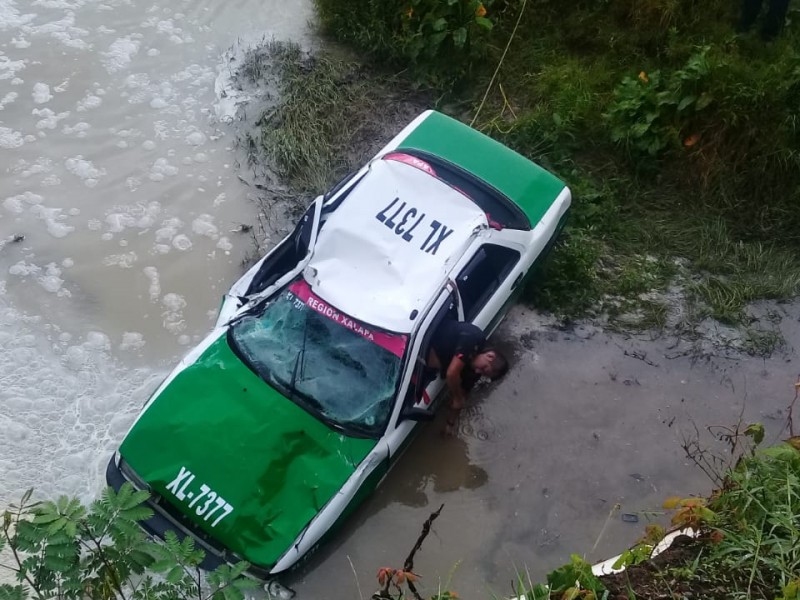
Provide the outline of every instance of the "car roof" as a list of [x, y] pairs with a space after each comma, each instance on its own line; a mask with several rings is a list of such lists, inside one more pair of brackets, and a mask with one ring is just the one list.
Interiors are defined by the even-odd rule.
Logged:
[[389, 145], [395, 148], [413, 149], [439, 156], [481, 179], [514, 203], [524, 212], [534, 228], [566, 186], [560, 179], [515, 151], [457, 120], [435, 111], [426, 111], [409, 124]]
[[461, 192], [435, 176], [435, 172], [421, 159], [399, 153], [391, 153], [371, 162], [366, 173], [349, 192], [344, 200], [322, 224], [312, 257], [304, 273], [314, 292], [339, 309], [368, 324], [394, 332], [411, 333], [418, 316], [442, 288], [450, 272], [469, 246], [477, 232], [488, 227], [487, 217], [480, 208]]

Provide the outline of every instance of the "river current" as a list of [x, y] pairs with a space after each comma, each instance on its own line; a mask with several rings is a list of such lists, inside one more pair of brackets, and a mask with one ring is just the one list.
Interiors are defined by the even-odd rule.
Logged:
[[66, 492], [90, 500], [102, 484], [103, 466], [148, 395], [180, 355], [209, 330], [222, 294], [241, 272], [241, 259], [253, 249], [251, 238], [238, 232], [241, 223], [253, 223], [256, 210], [247, 187], [237, 176], [235, 137], [228, 122], [232, 103], [220, 93], [229, 68], [228, 48], [265, 39], [307, 41], [312, 13], [310, 2], [265, 0], [0, 0], [0, 365], [0, 504], [10, 501], [31, 486], [43, 496]]

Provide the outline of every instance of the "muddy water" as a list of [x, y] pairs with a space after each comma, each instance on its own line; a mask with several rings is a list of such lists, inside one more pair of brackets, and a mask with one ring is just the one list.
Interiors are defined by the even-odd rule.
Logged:
[[103, 464], [153, 387], [182, 353], [208, 330], [224, 289], [240, 274], [242, 256], [252, 248], [250, 237], [235, 232], [240, 223], [253, 223], [255, 208], [248, 198], [249, 190], [237, 177], [235, 142], [215, 89], [229, 67], [222, 53], [237, 41], [274, 37], [302, 42], [308, 38], [311, 2], [264, 0], [0, 0], [0, 355], [0, 503], [35, 485], [43, 494], [78, 493], [88, 500], [100, 486]]
[[[591, 561], [615, 555], [636, 541], [651, 518], [665, 522], [660, 506], [667, 496], [709, 493], [712, 484], [699, 469], [691, 465], [680, 448], [683, 438], [708, 425], [733, 425], [743, 413], [744, 422], [761, 421], [767, 426], [767, 441], [777, 439], [784, 426], [800, 364], [792, 346], [800, 345], [800, 305], [780, 308], [784, 315], [781, 327], [789, 346], [768, 360], [717, 351], [698, 356], [690, 343], [674, 339], [610, 334], [586, 325], [567, 332], [543, 325], [538, 316], [518, 306], [497, 334], [514, 355], [514, 365], [506, 380], [477, 394], [462, 423], [459, 439], [442, 440], [439, 435], [440, 423], [431, 424], [418, 438], [375, 496], [361, 509], [336, 542], [312, 561], [309, 569], [292, 580], [302, 597], [358, 598], [356, 578], [365, 594], [375, 591], [375, 571], [382, 566], [401, 566], [428, 515], [442, 503], [446, 506], [415, 561], [428, 593], [447, 580], [466, 599], [508, 595], [518, 572], [541, 578], [549, 570], [569, 560], [569, 553], [583, 554]], [[716, 447], [706, 435], [706, 448]]]

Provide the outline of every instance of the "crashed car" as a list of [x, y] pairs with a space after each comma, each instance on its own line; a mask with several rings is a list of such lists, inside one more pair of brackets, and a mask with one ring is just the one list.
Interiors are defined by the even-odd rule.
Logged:
[[142, 524], [152, 534], [162, 537], [168, 529], [192, 538], [206, 551], [205, 567], [246, 560], [255, 576], [266, 580], [292, 567], [319, 545], [374, 490], [401, 455], [418, 427], [435, 413], [444, 385], [442, 377], [426, 385], [421, 375], [433, 333], [444, 318], [459, 318], [492, 333], [537, 261], [542, 258], [564, 224], [571, 200], [570, 190], [559, 179], [502, 144], [442, 114], [430, 110], [415, 118], [368, 163], [310, 204], [294, 230], [233, 285], [223, 301], [214, 330], [182, 360], [149, 399], [107, 467], [107, 481], [117, 490], [126, 482], [149, 492], [154, 516]]

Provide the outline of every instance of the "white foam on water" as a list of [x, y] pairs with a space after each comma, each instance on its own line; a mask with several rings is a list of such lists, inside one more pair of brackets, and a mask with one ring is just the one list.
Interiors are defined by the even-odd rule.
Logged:
[[12, 60], [0, 51], [0, 80], [6, 80], [11, 79], [11, 85], [20, 85], [24, 82], [15, 75], [26, 67], [26, 62], [23, 60]]
[[6, 106], [11, 104], [16, 101], [19, 95], [17, 92], [7, 92], [0, 101], [0, 111], [5, 109]]
[[120, 366], [110, 355], [108, 337], [99, 332], [90, 332], [82, 339], [74, 340], [57, 326], [10, 308], [0, 297], [0, 448], [14, 450], [0, 453], [0, 470], [3, 474], [3, 484], [0, 488], [0, 501], [3, 505], [18, 498], [25, 489], [36, 486], [36, 497], [53, 497], [65, 493], [75, 493], [85, 501], [90, 501], [103, 484], [105, 466], [144, 402], [163, 374]]
[[91, 126], [88, 122], [79, 122], [72, 126], [66, 125], [64, 126], [61, 131], [64, 135], [73, 135], [78, 138], [84, 138], [86, 137]]
[[168, 162], [167, 158], [162, 157], [156, 160], [151, 167], [149, 175], [149, 179], [157, 182], [162, 181], [167, 177], [172, 177], [178, 174], [178, 168]]
[[57, 128], [59, 121], [69, 117], [70, 113], [66, 112], [56, 113], [50, 109], [46, 108], [44, 109], [33, 109], [32, 115], [42, 117], [35, 125], [37, 129], [48, 129], [53, 130]]
[[157, 302], [161, 294], [160, 277], [157, 268], [153, 266], [148, 266], [143, 269], [144, 275], [149, 279], [149, 287], [148, 289], [151, 302]]
[[229, 255], [233, 248], [233, 245], [227, 237], [221, 236], [218, 241], [216, 247], [224, 251], [226, 255]]
[[123, 332], [122, 341], [119, 346], [119, 349], [124, 351], [141, 350], [145, 345], [145, 341], [143, 335], [137, 332]]
[[33, 20], [37, 15], [30, 13], [21, 15], [17, 9], [13, 0], [0, 0], [0, 31], [5, 31], [19, 28]]
[[138, 52], [141, 44], [139, 40], [141, 34], [132, 34], [132, 35], [115, 40], [103, 54], [102, 62], [104, 66], [109, 73], [115, 73], [128, 67], [135, 56]]
[[177, 217], [172, 217], [164, 221], [161, 226], [156, 232], [155, 236], [157, 242], [171, 242], [183, 226], [183, 222]]
[[185, 140], [187, 144], [194, 146], [199, 146], [205, 143], [207, 139], [205, 135], [200, 130], [195, 130], [186, 136]]
[[105, 169], [96, 167], [92, 162], [84, 159], [82, 155], [78, 155], [65, 160], [65, 166], [70, 173], [82, 179], [87, 187], [94, 187], [97, 185], [99, 178], [106, 174]]
[[27, 178], [33, 175], [40, 174], [46, 174], [51, 172], [53, 167], [53, 162], [50, 158], [40, 157], [31, 163], [23, 159], [21, 159], [12, 165], [11, 170], [13, 173], [18, 174], [23, 178]]
[[62, 297], [70, 297], [71, 293], [67, 290], [62, 288], [64, 281], [61, 277], [62, 271], [55, 263], [50, 263], [45, 266], [45, 273], [36, 279], [44, 290]]
[[103, 264], [106, 266], [117, 266], [121, 268], [132, 268], [138, 260], [138, 255], [134, 252], [129, 252], [127, 253], [106, 256], [103, 260]]
[[28, 24], [19, 27], [23, 33], [30, 36], [48, 36], [60, 42], [66, 47], [75, 50], [90, 50], [93, 46], [85, 40], [89, 35], [90, 31], [75, 26], [76, 19], [75, 13], [71, 11], [67, 11], [64, 17], [58, 20], [48, 22], [35, 26]]
[[10, 212], [18, 214], [24, 212], [26, 204], [31, 206], [41, 204], [43, 201], [43, 196], [28, 191], [21, 194], [4, 199], [3, 204], [4, 208]]
[[88, 92], [86, 96], [77, 103], [76, 108], [77, 112], [83, 112], [98, 108], [102, 103], [102, 98], [90, 92]]
[[42, 269], [35, 264], [26, 262], [23, 260], [9, 267], [8, 274], [24, 278], [39, 273]]
[[215, 240], [219, 238], [218, 228], [213, 224], [214, 217], [208, 214], [200, 214], [192, 223], [192, 229], [195, 234], [207, 237]]
[[43, 104], [49, 102], [53, 97], [53, 96], [50, 90], [50, 86], [44, 83], [39, 82], [39, 83], [34, 84], [32, 92], [32, 98], [34, 103], [39, 104]]
[[75, 230], [74, 226], [63, 223], [67, 217], [60, 208], [50, 208], [40, 204], [36, 204], [30, 208], [31, 213], [35, 215], [38, 219], [45, 221], [47, 231], [53, 238], [63, 238]]
[[18, 148], [25, 144], [25, 141], [22, 133], [9, 128], [8, 127], [0, 126], [0, 148], [9, 149], [13, 149]]
[[166, 309], [162, 314], [162, 322], [165, 329], [171, 333], [176, 334], [180, 334], [185, 329], [186, 325], [183, 315], [183, 309], [187, 306], [187, 302], [181, 295], [174, 293], [166, 293], [162, 299], [162, 304]]
[[193, 244], [190, 238], [184, 234], [177, 234], [172, 240], [172, 246], [176, 249], [182, 251], [187, 251], [191, 249]]

